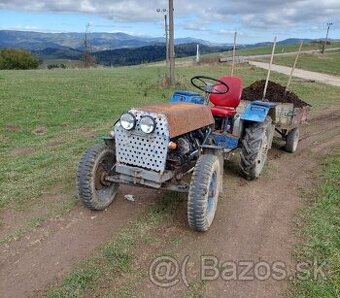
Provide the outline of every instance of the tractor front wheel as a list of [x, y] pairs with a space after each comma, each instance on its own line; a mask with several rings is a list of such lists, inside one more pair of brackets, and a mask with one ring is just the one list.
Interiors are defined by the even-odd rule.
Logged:
[[221, 181], [221, 171], [222, 171], [218, 157], [212, 154], [206, 154], [200, 156], [194, 169], [189, 190], [188, 198], [187, 213], [189, 226], [193, 229], [199, 231], [207, 231], [209, 228], [214, 218], [217, 206]]
[[246, 128], [244, 137], [242, 140], [242, 147], [240, 155], [241, 158], [240, 163], [240, 172], [245, 178], [249, 180], [253, 180], [257, 178], [261, 173], [266, 162], [267, 158], [267, 153], [271, 143], [272, 119], [269, 117], [267, 117], [264, 122], [256, 123], [252, 123]]
[[85, 206], [92, 210], [103, 210], [111, 204], [116, 195], [119, 184], [106, 181], [105, 178], [112, 173], [116, 160], [114, 147], [105, 145], [96, 144], [89, 148], [83, 155], [79, 163], [77, 175], [77, 188], [79, 197]]

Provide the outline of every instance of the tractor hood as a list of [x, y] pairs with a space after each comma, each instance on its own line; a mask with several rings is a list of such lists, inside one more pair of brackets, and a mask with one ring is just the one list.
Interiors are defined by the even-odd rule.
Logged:
[[168, 103], [164, 104], [160, 104], [142, 107], [137, 110], [144, 111], [150, 113], [155, 113], [164, 115], [167, 118], [169, 130], [169, 134], [170, 138], [173, 138], [198, 129], [204, 127], [214, 124], [214, 119], [211, 112], [210, 108], [208, 106], [188, 103]]

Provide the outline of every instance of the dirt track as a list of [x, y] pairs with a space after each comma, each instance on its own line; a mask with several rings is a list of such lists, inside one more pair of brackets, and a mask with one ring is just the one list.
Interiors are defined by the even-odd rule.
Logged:
[[[225, 167], [224, 192], [220, 201], [215, 220], [209, 232], [202, 234], [192, 232], [187, 228], [185, 210], [178, 214], [178, 225], [171, 228], [170, 236], [180, 235], [181, 243], [172, 249], [173, 254], [181, 261], [187, 254], [190, 258], [190, 265], [187, 270], [189, 282], [198, 281], [200, 258], [203, 254], [216, 256], [220, 261], [237, 261], [244, 260], [257, 262], [261, 260], [269, 262], [278, 261], [284, 262], [290, 270], [295, 266], [292, 254], [296, 241], [293, 230], [296, 211], [304, 204], [299, 192], [313, 185], [322, 156], [340, 148], [340, 114], [339, 110], [326, 110], [313, 116], [309, 123], [303, 128], [298, 151], [294, 154], [285, 153], [276, 146], [270, 153], [268, 166], [263, 176], [256, 181], [248, 182], [238, 176], [233, 161], [228, 162]], [[81, 260], [91, 255], [100, 244], [115, 237], [119, 230], [159, 196], [158, 191], [125, 188], [121, 189], [120, 196], [106, 212], [91, 212], [78, 205], [65, 217], [52, 219], [19, 239], [0, 246], [0, 297], [21, 297], [37, 294], [64, 276]], [[205, 288], [205, 295], [211, 297], [276, 297], [284, 294], [288, 286], [288, 281], [244, 281], [240, 282], [232, 281], [227, 282], [220, 280], [207, 282]], [[170, 289], [163, 289], [154, 285], [147, 278], [137, 293], [147, 297], [160, 295], [176, 297], [183, 296], [188, 290], [182, 282]], [[138, 203], [128, 202], [121, 197], [127, 193], [134, 193], [139, 197]], [[159, 254], [159, 251], [148, 251], [149, 257]], [[147, 264], [141, 270], [148, 271]]]
[[[338, 76], [331, 75], [315, 72], [299, 69], [295, 69], [294, 72], [293, 76], [307, 80], [311, 80], [335, 86], [340, 86], [340, 77]], [[277, 72], [287, 75], [290, 75], [291, 71], [291, 67], [273, 64], [271, 70]], [[265, 69], [268, 69], [269, 66], [268, 63], [252, 61], [249, 61], [249, 64]]]

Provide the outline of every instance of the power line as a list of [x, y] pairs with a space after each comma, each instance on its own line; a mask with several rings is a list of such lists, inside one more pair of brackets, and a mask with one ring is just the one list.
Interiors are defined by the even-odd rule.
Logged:
[[174, 86], [175, 82], [175, 58], [174, 39], [174, 11], [173, 0], [169, 0], [169, 50], [170, 70], [170, 85], [173, 86]]
[[324, 54], [326, 45], [328, 40], [329, 30], [330, 30], [330, 26], [334, 24], [330, 22], [328, 23], [327, 24], [327, 28], [325, 41], [324, 41], [321, 53]]
[[164, 8], [163, 9], [159, 9], [159, 8], [155, 10], [159, 13], [162, 13], [164, 16], [164, 24], [165, 36], [166, 54], [166, 64], [169, 65], [169, 36], [168, 19], [168, 10]]

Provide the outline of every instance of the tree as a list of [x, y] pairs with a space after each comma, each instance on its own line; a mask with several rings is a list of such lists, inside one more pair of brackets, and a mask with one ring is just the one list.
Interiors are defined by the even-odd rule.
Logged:
[[15, 69], [35, 69], [38, 67], [39, 63], [39, 59], [32, 55], [32, 53], [28, 51], [21, 49], [2, 49], [4, 50], [0, 50], [0, 69], [8, 69], [6, 70]]

